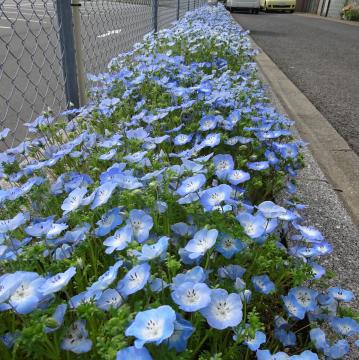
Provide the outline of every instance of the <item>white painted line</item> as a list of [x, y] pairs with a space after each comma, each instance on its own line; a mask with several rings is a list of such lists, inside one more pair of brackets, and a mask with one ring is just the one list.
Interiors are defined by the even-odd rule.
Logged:
[[0, 25], [0, 29], [11, 29], [11, 27], [1, 26]]
[[52, 8], [43, 8], [45, 7], [40, 8], [36, 8], [28, 6], [18, 6], [14, 5], [8, 6], [5, 7], [3, 4], [0, 8], [1, 9], [5, 12], [17, 9], [21, 11], [43, 12], [50, 12], [55, 13], [55, 10]]
[[0, 17], [0, 20], [9, 20], [14, 23], [15, 22], [17, 21], [32, 22], [40, 24], [41, 23], [45, 24], [48, 22], [44, 21], [34, 20], [29, 20], [21, 18], [5, 18], [1, 19]]
[[103, 35], [98, 35], [97, 38], [102, 38], [115, 34], [119, 34], [121, 31], [121, 29], [117, 29], [119, 30], [111, 30], [106, 33], [102, 34]]
[[[43, 14], [38, 14], [35, 12], [29, 12], [29, 13], [21, 11], [20, 13], [15, 11], [7, 11], [3, 13], [4, 15], [11, 14], [18, 14], [22, 16], [46, 16]], [[1, 19], [1, 15], [0, 17]]]

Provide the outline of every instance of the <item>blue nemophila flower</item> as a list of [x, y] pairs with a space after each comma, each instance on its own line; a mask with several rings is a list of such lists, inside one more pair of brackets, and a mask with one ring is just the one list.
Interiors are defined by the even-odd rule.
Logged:
[[142, 161], [144, 157], [148, 152], [146, 151], [141, 151], [143, 152], [138, 152], [131, 154], [127, 155], [124, 157], [122, 158], [128, 162], [133, 163], [138, 163]]
[[47, 234], [47, 239], [53, 239], [60, 235], [60, 233], [68, 228], [68, 225], [65, 223], [53, 223], [51, 226], [51, 227]]
[[103, 290], [109, 287], [117, 277], [118, 269], [123, 265], [123, 261], [122, 260], [118, 260], [114, 265], [110, 266], [108, 270], [98, 278], [98, 280], [91, 285], [87, 290], [91, 291], [102, 290]]
[[21, 281], [21, 276], [18, 276], [23, 273], [21, 272], [16, 272], [12, 274], [5, 274], [0, 276], [0, 303], [5, 302], [10, 296], [13, 292], [18, 286]]
[[72, 211], [77, 209], [81, 206], [83, 198], [87, 192], [87, 189], [83, 187], [80, 187], [73, 190], [64, 201], [62, 205], [61, 204], [61, 209], [64, 210], [64, 214], [66, 214]]
[[20, 333], [19, 331], [14, 331], [16, 332], [7, 332], [0, 336], [0, 340], [4, 345], [7, 349], [11, 349], [11, 348], [14, 344], [16, 339], [19, 337]]
[[306, 350], [300, 354], [291, 356], [290, 359], [293, 360], [319, 360], [319, 359], [318, 355], [309, 350]]
[[124, 348], [117, 352], [116, 359], [117, 360], [130, 360], [128, 359], [135, 360], [151, 360], [153, 359], [150, 354], [148, 350], [144, 347], [143, 347], [139, 349], [134, 346], [132, 346]]
[[64, 321], [65, 314], [67, 310], [67, 304], [61, 304], [57, 306], [54, 313], [53, 314], [50, 319], [54, 321], [54, 326], [48, 327], [50, 326], [45, 326], [44, 331], [46, 333], [51, 333], [59, 329], [62, 325]]
[[63, 273], [59, 273], [49, 278], [39, 287], [39, 291], [44, 295], [48, 295], [57, 292], [61, 290], [68, 284], [71, 279], [76, 273], [76, 269], [75, 267], [71, 267]]
[[288, 347], [295, 346], [297, 342], [295, 333], [291, 331], [286, 331], [286, 329], [282, 328], [276, 328], [274, 331], [275, 338], [285, 347]]
[[230, 235], [221, 233], [219, 237], [219, 240], [216, 245], [216, 250], [222, 254], [226, 259], [230, 259], [231, 258], [237, 253], [244, 249], [246, 245], [239, 240], [234, 238]]
[[35, 220], [28, 226], [23, 230], [29, 235], [34, 237], [38, 237], [40, 238], [47, 235], [47, 234], [50, 230], [53, 223], [53, 217], [50, 217], [46, 219], [41, 219]]
[[106, 289], [101, 295], [97, 301], [96, 302], [96, 306], [100, 309], [106, 311], [107, 311], [111, 308], [115, 309], [119, 307], [123, 304], [123, 298], [117, 290], [113, 289]]
[[156, 293], [161, 292], [161, 291], [169, 286], [170, 285], [163, 280], [163, 279], [158, 278], [154, 278], [150, 281], [149, 285], [152, 292]]
[[20, 314], [27, 314], [31, 312], [37, 308], [40, 302], [44, 299], [44, 295], [38, 289], [43, 285], [46, 280], [42, 277], [40, 277], [37, 273], [31, 272], [17, 272], [17, 276], [18, 276], [16, 289], [12, 293], [8, 300], [9, 306], [8, 308], [12, 308], [16, 312]]
[[201, 189], [201, 188], [206, 182], [206, 177], [202, 174], [198, 174], [184, 180], [179, 187], [176, 192], [181, 196], [184, 196], [190, 193], [197, 192]]
[[211, 302], [211, 291], [209, 287], [204, 283], [184, 282], [181, 285], [175, 286], [173, 291], [171, 295], [174, 302], [178, 305], [181, 310], [188, 312], [194, 312], [204, 308]]
[[289, 359], [289, 355], [287, 353], [283, 352], [278, 352], [274, 354], [270, 354], [272, 353], [268, 350], [257, 350], [256, 352], [257, 360], [287, 360]]
[[10, 131], [10, 129], [8, 128], [4, 128], [0, 133], [0, 140], [4, 140], [8, 135]]
[[205, 281], [207, 277], [206, 273], [202, 267], [200, 266], [196, 266], [191, 269], [185, 272], [186, 273], [181, 273], [175, 276], [172, 280], [172, 289], [179, 286], [183, 283], [185, 282], [200, 283]]
[[106, 153], [103, 154], [99, 156], [99, 159], [102, 160], [111, 160], [116, 154], [117, 153], [117, 149], [112, 149]]
[[213, 161], [215, 169], [215, 173], [218, 178], [221, 179], [226, 179], [231, 171], [234, 169], [234, 162], [232, 156], [227, 154], [219, 154], [213, 157]]
[[271, 201], [265, 201], [258, 205], [258, 210], [267, 218], [277, 218], [281, 216], [286, 214], [286, 209], [282, 207], [277, 205]]
[[341, 359], [348, 353], [350, 349], [349, 345], [347, 341], [342, 339], [343, 340], [339, 340], [334, 344], [325, 348], [324, 350], [324, 354], [330, 359]]
[[275, 152], [268, 150], [266, 150], [264, 155], [271, 165], [275, 165], [279, 163], [279, 159], [277, 157]]
[[242, 278], [242, 277], [246, 271], [246, 269], [245, 269], [239, 265], [233, 264], [232, 265], [228, 265], [224, 267], [220, 267], [218, 270], [218, 273], [219, 277], [224, 278], [228, 278], [234, 281], [238, 278]]
[[313, 246], [313, 248], [316, 252], [318, 256], [323, 256], [329, 254], [333, 251], [333, 246], [329, 243], [324, 241], [320, 243], [315, 243]]
[[135, 176], [129, 175], [119, 174], [115, 179], [118, 186], [123, 189], [134, 190], [144, 186], [143, 185]]
[[214, 115], [207, 115], [203, 117], [202, 117], [200, 121], [199, 122], [199, 131], [207, 131], [215, 129], [217, 125], [218, 121], [217, 117]]
[[282, 296], [283, 304], [284, 302], [284, 307], [288, 314], [290, 316], [296, 319], [303, 319], [305, 315], [306, 311], [305, 308], [300, 305], [297, 300], [293, 295], [289, 295], [287, 296]]
[[200, 201], [202, 205], [206, 211], [211, 211], [218, 206], [222, 205], [223, 202], [226, 202], [230, 200], [231, 196], [232, 190], [231, 186], [225, 184], [221, 184], [221, 185], [210, 188], [203, 191], [200, 197]]
[[268, 161], [261, 161], [257, 162], [248, 162], [246, 165], [249, 169], [257, 171], [261, 171], [269, 168], [269, 166], [270, 166]]
[[325, 239], [324, 238], [320, 231], [317, 229], [313, 227], [308, 227], [299, 225], [295, 225], [295, 228], [299, 230], [302, 236], [306, 241], [311, 242], [321, 242]]
[[318, 292], [312, 289], [305, 287], [297, 287], [289, 290], [288, 295], [293, 295], [297, 301], [297, 303], [301, 306], [307, 311], [313, 311], [316, 309], [317, 305], [317, 300]]
[[215, 245], [218, 234], [218, 231], [215, 229], [210, 230], [206, 229], [202, 229], [197, 232], [194, 236], [194, 238], [189, 241], [185, 247], [185, 249], [189, 254], [189, 259], [196, 259], [201, 256], [202, 256], [211, 248]]
[[71, 308], [76, 308], [81, 305], [83, 304], [94, 303], [99, 299], [102, 294], [102, 291], [98, 290], [96, 291], [88, 290], [80, 293], [74, 296], [69, 300], [69, 304]]
[[292, 143], [293, 144], [274, 143], [273, 143], [275, 150], [279, 152], [282, 157], [286, 159], [291, 158], [296, 158], [298, 155], [298, 147], [297, 145]]
[[311, 279], [315, 280], [319, 279], [323, 276], [324, 276], [326, 272], [325, 268], [318, 264], [314, 262], [308, 262], [308, 265], [311, 266], [312, 274], [313, 272], [313, 278]]
[[221, 289], [213, 289], [211, 292], [211, 301], [209, 305], [205, 308], [200, 311], [201, 313], [206, 319], [209, 325], [213, 328], [220, 330], [230, 327], [234, 327], [238, 325], [242, 320], [242, 303], [241, 299], [239, 295], [234, 293], [228, 294], [227, 290]]
[[339, 301], [348, 302], [352, 301], [354, 297], [354, 295], [351, 291], [347, 290], [337, 287], [332, 287], [328, 289], [328, 294], [332, 296], [334, 298]]
[[261, 345], [266, 342], [266, 334], [261, 331], [256, 331], [253, 338], [252, 338], [248, 335], [244, 341], [244, 343], [250, 350], [254, 351], [258, 350]]
[[180, 314], [176, 313], [176, 319], [174, 325], [174, 331], [170, 338], [168, 339], [167, 344], [170, 349], [174, 349], [178, 352], [182, 352], [186, 350], [188, 340], [191, 336], [195, 330], [191, 323], [183, 318]]
[[98, 225], [95, 232], [96, 236], [104, 236], [108, 234], [111, 231], [122, 223], [122, 218], [120, 214], [120, 209], [116, 207], [110, 210], [105, 214], [102, 217], [96, 224]]
[[111, 196], [117, 185], [117, 184], [118, 183], [109, 181], [104, 183], [98, 187], [95, 191], [95, 193], [93, 201], [91, 206], [91, 210], [93, 210], [99, 206], [104, 204], [108, 201]]
[[200, 147], [198, 148], [210, 147], [212, 148], [216, 146], [220, 143], [221, 138], [221, 134], [219, 133], [210, 133], [212, 134], [208, 134], [202, 142], [198, 145]]
[[83, 320], [78, 320], [73, 323], [68, 330], [66, 337], [62, 341], [60, 346], [62, 350], [69, 351], [73, 352], [77, 354], [85, 353], [90, 351], [92, 347], [92, 341], [88, 337], [88, 333], [85, 327], [87, 321]]
[[350, 336], [359, 333], [359, 324], [353, 319], [349, 317], [340, 318], [336, 317], [332, 319], [331, 319], [329, 323], [332, 329], [339, 334], [345, 336]]
[[160, 214], [162, 214], [166, 212], [168, 208], [168, 206], [166, 202], [157, 200], [155, 203], [154, 207], [155, 211], [156, 211]]
[[275, 291], [275, 285], [270, 279], [268, 275], [261, 275], [259, 276], [252, 276], [251, 280], [254, 288], [257, 291], [263, 294], [268, 294]]
[[175, 145], [181, 146], [186, 144], [190, 142], [192, 140], [193, 134], [180, 134], [176, 136], [173, 141]]
[[246, 212], [242, 212], [236, 217], [244, 229], [245, 233], [250, 237], [254, 239], [260, 237], [265, 233], [266, 229], [268, 223], [265, 217], [259, 212], [255, 215], [251, 215], [251, 214]]
[[133, 251], [133, 254], [137, 257], [140, 262], [148, 261], [152, 260], [156, 258], [160, 258], [162, 260], [165, 258], [167, 249], [168, 247], [168, 243], [169, 237], [163, 236], [155, 243], [150, 245], [145, 243], [142, 247], [141, 252], [135, 251]]
[[329, 346], [329, 344], [326, 339], [326, 335], [325, 335], [324, 331], [319, 328], [314, 328], [310, 330], [310, 338], [314, 345], [317, 350], [322, 351]]
[[144, 288], [149, 279], [150, 275], [150, 266], [147, 262], [139, 265], [135, 266], [126, 274], [124, 278], [119, 281], [117, 285], [117, 289], [122, 296], [126, 297]]
[[116, 231], [113, 235], [109, 237], [104, 241], [104, 245], [107, 246], [105, 253], [110, 254], [114, 251], [120, 251], [126, 248], [128, 245], [132, 240], [133, 233], [131, 224], [128, 224]]
[[149, 233], [153, 226], [153, 220], [151, 216], [147, 214], [142, 210], [132, 210], [129, 214], [129, 218], [127, 222], [127, 223], [131, 225], [133, 231], [133, 235], [136, 240], [140, 243], [141, 243], [147, 240], [149, 236]]
[[139, 127], [139, 128], [127, 130], [126, 133], [127, 138], [130, 139], [145, 140], [149, 135], [149, 134], [143, 127]]
[[157, 308], [139, 312], [130, 326], [126, 329], [125, 334], [127, 336], [133, 336], [136, 338], [135, 343], [135, 348], [142, 348], [145, 343], [151, 343], [153, 342], [157, 345], [161, 344], [164, 340], [169, 338], [174, 333], [174, 324], [176, 319], [176, 315], [173, 309], [168, 304]]
[[244, 171], [240, 170], [232, 170], [228, 172], [227, 178], [228, 182], [233, 185], [237, 185], [244, 182], [249, 180], [250, 178], [250, 174]]
[[99, 109], [100, 113], [106, 116], [106, 117], [110, 117], [113, 112], [114, 112], [116, 108], [116, 103], [117, 105], [120, 101], [120, 99], [116, 98], [106, 98], [102, 100], [99, 105]]
[[181, 223], [178, 223], [171, 225], [171, 229], [176, 235], [183, 236], [193, 236], [196, 230], [196, 226], [192, 225], [189, 225], [183, 222], [179, 222]]

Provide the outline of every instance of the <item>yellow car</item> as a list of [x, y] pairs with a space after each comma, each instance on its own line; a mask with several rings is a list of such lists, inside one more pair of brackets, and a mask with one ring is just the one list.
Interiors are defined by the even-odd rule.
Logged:
[[288, 11], [291, 13], [295, 12], [296, 0], [260, 0], [260, 6], [262, 10], [267, 11]]

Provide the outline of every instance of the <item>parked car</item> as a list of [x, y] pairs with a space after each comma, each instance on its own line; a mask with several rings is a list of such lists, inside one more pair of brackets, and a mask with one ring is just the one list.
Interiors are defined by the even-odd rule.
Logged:
[[260, 0], [227, 0], [225, 4], [226, 8], [230, 10], [231, 12], [236, 9], [245, 10], [249, 10], [253, 13], [257, 14], [259, 13], [260, 5]]
[[295, 10], [296, 4], [296, 0], [260, 0], [260, 8], [265, 11], [288, 11], [292, 14]]

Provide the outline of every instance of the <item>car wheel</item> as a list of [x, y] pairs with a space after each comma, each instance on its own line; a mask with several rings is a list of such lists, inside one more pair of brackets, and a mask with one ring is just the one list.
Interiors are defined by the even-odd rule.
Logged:
[[254, 12], [257, 16], [259, 13], [259, 9], [254, 9]]
[[294, 10], [290, 10], [289, 13], [292, 13], [290, 14], [294, 13]]

